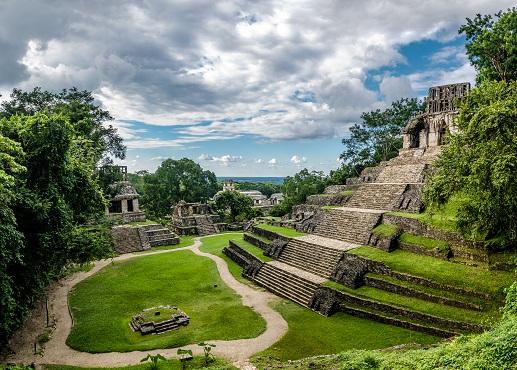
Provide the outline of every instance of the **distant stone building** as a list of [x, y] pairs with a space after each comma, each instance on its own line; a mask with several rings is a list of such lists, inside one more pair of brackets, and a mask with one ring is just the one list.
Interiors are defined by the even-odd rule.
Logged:
[[120, 181], [111, 185], [112, 194], [114, 194], [106, 211], [107, 215], [112, 218], [121, 218], [124, 222], [145, 221], [146, 217], [144, 212], [140, 211], [138, 201], [139, 195], [129, 181]]
[[237, 190], [234, 183], [231, 179], [229, 180], [225, 180], [223, 184], [223, 190], [218, 192], [214, 197], [215, 200], [222, 192], [227, 191], [236, 191], [252, 199], [253, 201], [253, 207], [261, 209], [265, 212], [269, 211], [271, 207], [282, 202], [284, 198], [282, 193], [276, 193], [272, 194], [270, 198], [263, 194], [257, 190]]
[[212, 209], [210, 205], [202, 203], [189, 203], [181, 201], [172, 207], [171, 226], [176, 233], [180, 235], [205, 235], [217, 233], [220, 231], [222, 225], [219, 217]]
[[457, 114], [458, 108], [458, 102], [466, 96], [470, 89], [470, 83], [455, 84], [432, 87], [430, 88], [426, 99], [427, 107], [426, 112], [411, 119], [403, 131], [403, 149], [423, 149], [443, 145], [448, 132], [453, 133], [456, 131], [453, 118]]

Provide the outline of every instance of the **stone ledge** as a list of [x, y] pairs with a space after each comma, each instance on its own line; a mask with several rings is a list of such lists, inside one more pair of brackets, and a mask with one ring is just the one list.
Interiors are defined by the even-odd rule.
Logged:
[[245, 233], [244, 236], [244, 240], [264, 250], [266, 250], [270, 244], [258, 238], [251, 234]]
[[481, 311], [481, 307], [475, 304], [456, 300], [442, 296], [438, 296], [403, 286], [395, 284], [373, 277], [365, 276], [364, 279], [365, 285], [380, 289], [398, 294], [416, 298], [428, 301], [451, 306], [461, 308], [479, 311]]
[[267, 230], [260, 228], [256, 226], [252, 226], [251, 232], [257, 235], [265, 238], [271, 240], [279, 239], [288, 242], [291, 238], [281, 235], [272, 231]]

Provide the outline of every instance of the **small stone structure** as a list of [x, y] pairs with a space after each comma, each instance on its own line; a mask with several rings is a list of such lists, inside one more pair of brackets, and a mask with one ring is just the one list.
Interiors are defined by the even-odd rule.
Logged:
[[173, 233], [168, 229], [158, 224], [151, 224], [147, 225], [139, 225], [135, 226], [131, 225], [124, 225], [114, 226], [111, 231], [112, 238], [116, 251], [121, 254], [147, 250], [154, 246], [167, 245], [173, 245], [178, 244], [180, 240], [178, 236]]
[[214, 212], [209, 204], [201, 203], [186, 203], [185, 201], [181, 201], [172, 207], [171, 225], [173, 230], [180, 235], [207, 235], [217, 233], [225, 229], [225, 224], [220, 223], [220, 217]]
[[139, 331], [142, 335], [153, 334], [159, 334], [167, 331], [179, 329], [181, 326], [185, 326], [189, 324], [190, 318], [186, 314], [186, 313], [174, 306], [160, 306], [146, 309], [145, 309], [139, 314], [134, 316], [130, 322], [130, 327], [135, 331]]
[[109, 206], [106, 210], [106, 214], [111, 218], [116, 218], [120, 219], [124, 222], [145, 221], [146, 217], [144, 212], [140, 211], [138, 201], [139, 195], [129, 181], [119, 181], [110, 186], [113, 196]]

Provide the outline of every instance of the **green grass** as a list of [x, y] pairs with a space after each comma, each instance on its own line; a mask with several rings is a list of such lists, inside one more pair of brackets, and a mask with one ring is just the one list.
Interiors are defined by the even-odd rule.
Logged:
[[443, 207], [431, 210], [426, 208], [425, 212], [419, 214], [406, 212], [389, 212], [386, 214], [397, 216], [416, 219], [435, 228], [444, 230], [457, 232], [457, 224], [456, 226], [458, 209], [461, 203], [461, 196], [455, 196], [448, 201]]
[[478, 298], [445, 290], [436, 289], [406, 281], [397, 279], [393, 277], [386, 275], [382, 275], [373, 273], [369, 273], [365, 276], [377, 278], [390, 283], [417, 291], [425, 293], [432, 295], [453, 299], [459, 301], [471, 303], [482, 306], [491, 306], [493, 302], [487, 302], [480, 298]]
[[[111, 367], [89, 368], [64, 365], [55, 365], [47, 364], [42, 367], [47, 370], [106, 370], [110, 369], [117, 370], [150, 370], [150, 362], [140, 364], [120, 367]], [[205, 367], [203, 356], [194, 356], [193, 360], [188, 362], [187, 369], [196, 369], [231, 370], [236, 369], [234, 366], [223, 360], [216, 358], [214, 362], [210, 363], [208, 367]], [[180, 370], [182, 369], [180, 361], [176, 359], [169, 359], [166, 361], [158, 361], [158, 370]], [[146, 356], [142, 355], [142, 359]]]
[[439, 240], [409, 233], [404, 232], [399, 236], [399, 241], [405, 243], [420, 246], [432, 250], [436, 249], [441, 252], [447, 252], [450, 248], [447, 242]]
[[484, 324], [493, 322], [498, 316], [497, 310], [489, 311], [476, 311], [453, 307], [402, 295], [371, 287], [365, 286], [355, 289], [348, 288], [341, 284], [332, 281], [328, 281], [323, 284], [334, 289], [365, 298], [409, 309], [415, 311], [453, 320], [479, 324]]
[[271, 231], [283, 236], [292, 238], [293, 237], [297, 237], [307, 235], [292, 228], [265, 224], [260, 224], [256, 226], [258, 227], [265, 230]]
[[227, 263], [230, 273], [240, 282], [245, 284], [255, 286], [249, 279], [242, 277], [242, 268], [236, 263], [228, 257], [222, 253], [223, 249], [228, 246], [229, 240], [242, 240], [243, 234], [241, 233], [227, 233], [225, 234], [220, 234], [213, 236], [206, 237], [202, 239], [202, 244], [200, 248], [201, 251], [215, 255], [223, 259]]
[[256, 239], [263, 241], [263, 242], [268, 244], [272, 241], [268, 239], [259, 235], [251, 233], [244, 233], [247, 234], [251, 236]]
[[[189, 246], [193, 244], [193, 240], [195, 236], [182, 236], [180, 237], [180, 241], [178, 244], [172, 245], [167, 245], [159, 246], [151, 248], [151, 251], [162, 250], [175, 249]], [[140, 252], [141, 253], [145, 253], [150, 251], [148, 250], [144, 251]]]
[[[265, 330], [265, 321], [251, 309], [242, 305], [240, 297], [227, 287], [220, 278], [214, 262], [207, 258], [194, 255], [190, 250], [163, 254], [144, 256], [126, 261], [115, 262], [77, 285], [70, 295], [69, 302], [75, 320], [75, 324], [67, 340], [67, 344], [76, 350], [92, 352], [128, 351], [175, 347], [206, 340], [248, 338], [255, 337]], [[157, 335], [142, 336], [129, 328], [130, 318], [145, 308], [155, 307], [159, 305], [176, 305], [190, 316], [190, 324], [180, 329]]]
[[381, 224], [377, 226], [372, 230], [372, 233], [378, 236], [386, 237], [390, 237], [395, 235], [397, 232], [399, 228], [395, 225], [387, 224]]
[[274, 309], [280, 312], [289, 325], [289, 330], [283, 338], [268, 349], [254, 356], [251, 360], [262, 369], [273, 358], [283, 361], [318, 355], [331, 354], [350, 349], [370, 349], [383, 348], [406, 343], [415, 342], [425, 344], [437, 342], [438, 338], [421, 333], [352, 316], [341, 313], [337, 313], [330, 317], [325, 317], [288, 301], [283, 300], [274, 305]]
[[389, 253], [378, 249], [366, 246], [363, 246], [347, 252], [377, 261], [383, 262], [395, 271], [402, 272], [430, 279], [438, 283], [456, 286], [463, 288], [490, 294], [495, 296], [502, 297], [503, 293], [503, 288], [510, 286], [515, 279], [515, 273], [503, 271], [491, 271], [478, 267], [469, 266], [423, 255], [419, 255], [408, 251], [398, 250]]
[[243, 235], [238, 238], [231, 239], [244, 250], [245, 250], [259, 259], [264, 262], [268, 262], [273, 260], [273, 259], [263, 254], [264, 251], [260, 248], [259, 248], [252, 244], [244, 240], [243, 239]]

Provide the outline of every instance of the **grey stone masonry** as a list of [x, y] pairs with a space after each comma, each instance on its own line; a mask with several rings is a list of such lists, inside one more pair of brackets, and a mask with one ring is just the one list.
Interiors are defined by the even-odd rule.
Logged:
[[360, 244], [365, 244], [368, 242], [371, 230], [377, 225], [381, 216], [380, 212], [368, 210], [356, 209], [345, 207], [339, 207], [324, 210], [322, 220], [315, 225], [314, 234], [329, 238], [336, 239], [348, 242]]
[[407, 164], [403, 165], [392, 165], [384, 167], [378, 176], [375, 182], [378, 183], [422, 183], [424, 179], [424, 171], [427, 164]]
[[276, 261], [272, 261], [263, 265], [253, 279], [255, 282], [274, 293], [289, 299], [305, 307], [309, 307], [312, 301], [314, 294], [318, 288], [319, 284], [325, 281], [325, 279], [288, 265]]
[[389, 184], [385, 183], [370, 183], [368, 184], [363, 184], [353, 195], [346, 205], [349, 207], [357, 207], [389, 211], [395, 209], [396, 205], [399, 201], [406, 188], [406, 184], [392, 183]]

